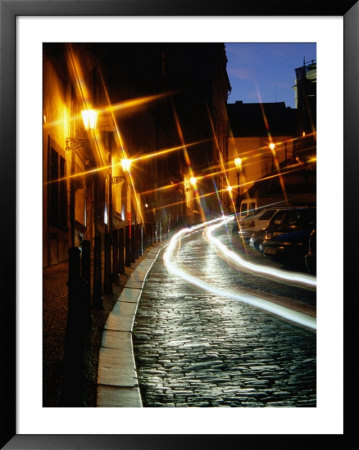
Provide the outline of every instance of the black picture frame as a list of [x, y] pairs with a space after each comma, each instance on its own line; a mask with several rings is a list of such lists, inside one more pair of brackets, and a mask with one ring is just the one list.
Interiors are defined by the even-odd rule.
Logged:
[[[355, 252], [358, 241], [356, 230], [357, 218], [356, 183], [359, 154], [356, 147], [359, 140], [359, 56], [359, 6], [357, 0], [344, 0], [335, 3], [324, 0], [303, 0], [299, 2], [290, 2], [283, 0], [212, 0], [171, 0], [0, 0], [0, 200], [1, 232], [0, 247], [2, 299], [1, 304], [1, 395], [0, 402], [2, 410], [1, 433], [1, 448], [16, 449], [82, 448], [87, 449], [170, 449], [195, 448], [204, 445], [210, 448], [221, 448], [232, 444], [245, 448], [262, 444], [279, 448], [287, 446], [289, 439], [295, 439], [298, 444], [312, 447], [324, 439], [329, 440], [329, 446], [335, 448], [350, 448], [350, 442], [356, 426], [356, 415], [351, 412], [356, 405], [354, 383], [358, 378], [357, 352], [358, 328], [355, 323], [357, 311], [355, 281], [357, 274], [356, 264], [351, 262], [350, 255]], [[345, 386], [344, 397], [345, 411], [344, 434], [338, 435], [175, 435], [17, 435], [16, 430], [16, 294], [17, 290], [16, 267], [16, 240], [17, 220], [16, 197], [16, 16], [142, 16], [340, 16], [344, 18], [344, 224], [344, 235], [351, 238], [344, 240], [344, 252], [345, 346], [344, 351]], [[28, 293], [31, 299], [31, 286]]]

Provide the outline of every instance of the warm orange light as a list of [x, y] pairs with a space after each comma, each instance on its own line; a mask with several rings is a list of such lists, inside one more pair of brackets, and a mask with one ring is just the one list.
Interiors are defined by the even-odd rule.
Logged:
[[82, 110], [81, 112], [84, 125], [85, 129], [88, 130], [95, 130], [97, 121], [97, 114], [98, 114], [96, 110], [92, 110], [91, 109], [87, 110]]
[[237, 157], [237, 158], [234, 159], [234, 162], [237, 169], [240, 169], [242, 164], [242, 158]]
[[140, 161], [148, 159], [155, 157], [160, 157], [165, 155], [171, 152], [182, 150], [187, 150], [185, 149], [199, 144], [209, 141], [207, 140], [201, 140], [203, 141], [199, 141], [188, 144], [170, 148], [157, 151], [143, 155], [134, 158], [135, 161]]
[[190, 183], [192, 186], [196, 186], [197, 180], [197, 178], [195, 177], [191, 177], [190, 179]]
[[[227, 190], [227, 188], [223, 188], [225, 189], [218, 190], [201, 195], [197, 195], [193, 198], [197, 199], [201, 199], [209, 197], [213, 195], [218, 195], [218, 193], [223, 192]], [[161, 205], [156, 208], [156, 210], [158, 210], [168, 208], [181, 204], [185, 203], [185, 200], [180, 200], [182, 201]], [[283, 174], [287, 174], [297, 172], [295, 171], [300, 170], [297, 165], [292, 165], [292, 170], [286, 170]], [[276, 174], [261, 178], [260, 181], [276, 178], [281, 176], [282, 174], [280, 174], [276, 173]], [[241, 184], [242, 187], [249, 186], [254, 182], [252, 181], [248, 181], [246, 182]], [[142, 194], [147, 194], [161, 189], [163, 188], [160, 188], [155, 190], [143, 192]]]
[[233, 188], [231, 187], [233, 186], [228, 185], [227, 187], [227, 191], [230, 192], [231, 192]]
[[273, 151], [275, 149], [275, 145], [272, 141], [269, 145], [269, 148]]
[[124, 158], [125, 159], [121, 159], [121, 163], [123, 170], [123, 171], [128, 172], [130, 171], [130, 169], [132, 161], [130, 159]]

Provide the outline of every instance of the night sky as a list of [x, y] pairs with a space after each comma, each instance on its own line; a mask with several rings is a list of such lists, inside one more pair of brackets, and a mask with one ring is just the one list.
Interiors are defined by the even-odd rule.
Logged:
[[286, 106], [295, 107], [295, 99], [293, 87], [295, 83], [295, 68], [302, 66], [304, 61], [309, 62], [316, 59], [316, 43], [246, 43], [232, 44], [226, 44], [226, 53], [228, 59], [227, 70], [232, 90], [227, 103], [233, 103], [237, 100], [242, 100], [246, 103], [252, 103], [261, 101], [268, 102], [284, 101]]

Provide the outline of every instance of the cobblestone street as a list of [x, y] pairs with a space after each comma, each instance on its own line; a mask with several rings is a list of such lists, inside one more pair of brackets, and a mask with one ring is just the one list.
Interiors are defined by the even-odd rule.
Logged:
[[[134, 331], [134, 343], [138, 373], [144, 406], [197, 407], [221, 406], [240, 407], [287, 406], [300, 407], [316, 406], [316, 333], [248, 305], [201, 290], [170, 274], [164, 266], [161, 254], [154, 265], [147, 280], [137, 313]], [[218, 257], [212, 247], [201, 238], [200, 232], [183, 241], [177, 260], [187, 270], [225, 289], [244, 285], [263, 292], [267, 286], [274, 294], [300, 299], [301, 295], [308, 304], [315, 304], [315, 293], [260, 279], [249, 274], [240, 273]]]

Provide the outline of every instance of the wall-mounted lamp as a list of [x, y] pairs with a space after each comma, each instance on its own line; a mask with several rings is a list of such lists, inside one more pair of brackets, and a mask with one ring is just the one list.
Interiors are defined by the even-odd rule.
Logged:
[[132, 161], [129, 159], [125, 158], [121, 160], [121, 162], [122, 168], [124, 172], [129, 172], [130, 170], [131, 165]]
[[81, 112], [84, 125], [85, 129], [88, 130], [95, 130], [97, 122], [98, 111], [94, 110], [82, 110]]
[[275, 148], [275, 143], [271, 142], [269, 145], [269, 148], [273, 151]]
[[272, 164], [271, 169], [273, 172], [274, 168], [274, 164], [275, 148], [276, 147], [275, 143], [271, 142], [269, 145], [269, 147], [271, 151], [272, 155], [271, 156], [272, 163], [270, 164]]
[[242, 168], [242, 158], [238, 157], [237, 156], [234, 160], [235, 166], [237, 170], [237, 197], [236, 202], [239, 203], [240, 189], [240, 182], [239, 184], [240, 178], [240, 172]]
[[[96, 130], [97, 117], [98, 113], [96, 110], [82, 110], [81, 113], [83, 121], [84, 127], [87, 130]], [[75, 150], [80, 147], [84, 142], [88, 142], [90, 140], [87, 138], [79, 138], [69, 137], [65, 139], [65, 151]]]
[[235, 166], [238, 170], [241, 168], [242, 162], [242, 158], [238, 157], [237, 156], [234, 160]]

